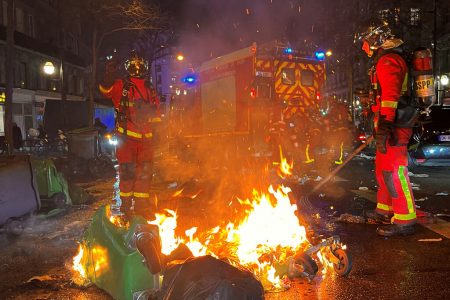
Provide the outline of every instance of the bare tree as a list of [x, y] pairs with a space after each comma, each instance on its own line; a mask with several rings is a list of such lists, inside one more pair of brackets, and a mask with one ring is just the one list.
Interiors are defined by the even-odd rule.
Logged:
[[77, 8], [83, 18], [84, 25], [89, 27], [91, 35], [90, 39], [91, 69], [89, 88], [89, 121], [92, 126], [93, 116], [94, 98], [96, 86], [99, 55], [106, 39], [113, 35], [121, 35], [125, 41], [130, 42], [130, 36], [136, 36], [129, 33], [159, 32], [167, 25], [166, 18], [158, 6], [149, 1], [139, 0], [128, 1], [124, 0], [105, 0], [101, 1], [81, 0], [66, 9]]

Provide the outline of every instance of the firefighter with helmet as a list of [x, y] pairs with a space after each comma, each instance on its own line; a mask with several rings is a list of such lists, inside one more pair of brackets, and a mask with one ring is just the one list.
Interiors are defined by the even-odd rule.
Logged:
[[136, 214], [148, 218], [152, 218], [156, 209], [156, 203], [150, 197], [150, 187], [152, 176], [152, 170], [153, 150], [157, 124], [161, 121], [159, 110], [160, 103], [155, 91], [150, 86], [146, 78], [148, 71], [148, 62], [136, 52], [132, 51], [131, 55], [125, 62], [124, 67], [128, 74], [125, 78], [115, 78], [118, 62], [114, 59], [107, 62], [104, 81], [99, 85], [99, 89], [104, 96], [111, 99], [117, 112], [116, 119], [116, 128], [115, 132], [119, 141], [116, 155], [119, 163], [119, 182], [121, 205], [121, 210], [127, 219]]
[[408, 75], [408, 67], [401, 50], [402, 40], [395, 38], [388, 26], [384, 23], [377, 27], [373, 26], [359, 36], [359, 40], [362, 41], [362, 49], [373, 61], [373, 66], [369, 72], [376, 99], [376, 103], [372, 108], [375, 114], [374, 122], [376, 149], [375, 169], [378, 186], [376, 211], [368, 213], [368, 216], [388, 225], [383, 225], [377, 228], [377, 233], [382, 236], [406, 235], [414, 234], [414, 225], [416, 221], [416, 208], [413, 193], [408, 175], [408, 162], [407, 145], [412, 134], [412, 128], [401, 124], [397, 122], [400, 105], [398, 106], [400, 98], [408, 93], [407, 83]]

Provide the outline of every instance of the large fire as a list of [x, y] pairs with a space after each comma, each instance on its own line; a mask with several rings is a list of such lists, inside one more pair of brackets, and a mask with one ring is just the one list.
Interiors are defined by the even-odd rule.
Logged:
[[[297, 205], [292, 203], [289, 196], [291, 189], [282, 185], [276, 187], [270, 186], [265, 194], [254, 190], [251, 199], [238, 200], [245, 214], [244, 218], [218, 226], [206, 231], [199, 232], [197, 226], [186, 230], [183, 236], [176, 235], [177, 223], [177, 214], [174, 210], [165, 209], [163, 213], [157, 213], [154, 220], [147, 223], [158, 226], [161, 240], [161, 252], [165, 255], [169, 255], [182, 244], [186, 245], [194, 256], [211, 255], [215, 257], [227, 257], [248, 268], [260, 279], [266, 290], [276, 290], [285, 288], [286, 269], [291, 263], [295, 255], [313, 248], [306, 235], [305, 227], [300, 224], [297, 214]], [[280, 158], [278, 175], [284, 178], [292, 174], [293, 165], [284, 158], [280, 147]], [[317, 251], [317, 257], [323, 267], [322, 274], [334, 266], [328, 259], [327, 250], [321, 249]], [[80, 245], [79, 253], [74, 259], [74, 269], [85, 278], [85, 271], [82, 265], [83, 249]], [[110, 216], [110, 221], [118, 226], [122, 226], [118, 219]], [[172, 195], [176, 197], [183, 193], [183, 188]], [[107, 255], [99, 255], [103, 258], [100, 263], [105, 263]], [[96, 271], [103, 266], [95, 265]], [[191, 198], [197, 197], [198, 193]]]
[[[241, 264], [252, 270], [265, 286], [269, 285], [276, 288], [280, 288], [282, 284], [282, 278], [278, 274], [277, 266], [287, 264], [287, 260], [296, 253], [310, 246], [306, 236], [306, 229], [299, 224], [299, 220], [296, 214], [297, 206], [291, 203], [289, 196], [290, 188], [282, 186], [275, 188], [270, 186], [267, 193], [261, 194], [254, 190], [253, 199], [239, 200], [247, 212], [245, 219], [236, 224], [230, 223], [223, 227], [216, 227], [202, 235], [202, 241], [194, 237], [197, 228], [192, 228], [186, 231], [185, 237], [177, 237], [174, 232], [177, 226], [176, 213], [167, 209], [165, 214], [156, 214], [156, 221], [148, 222], [159, 227], [162, 244], [162, 253], [168, 255], [182, 243], [186, 244], [195, 257], [208, 254], [219, 257], [224, 254], [228, 257], [235, 258]], [[226, 243], [226, 251], [224, 251], [224, 243]]]

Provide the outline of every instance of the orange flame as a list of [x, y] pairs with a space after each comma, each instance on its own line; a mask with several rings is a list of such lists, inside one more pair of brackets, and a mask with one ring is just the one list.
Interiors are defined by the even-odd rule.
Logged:
[[72, 269], [76, 272], [77, 276], [78, 277], [82, 279], [81, 281], [87, 277], [86, 274], [86, 272], [84, 268], [84, 264], [82, 262], [83, 257], [84, 253], [84, 249], [82, 245], [80, 244], [78, 248], [78, 252], [76, 256], [74, 257], [73, 258], [73, 262]]
[[[199, 256], [209, 254], [217, 257], [219, 253], [223, 252], [223, 244], [226, 243], [226, 255], [237, 259], [239, 263], [251, 269], [264, 283], [268, 283], [272, 287], [281, 287], [282, 279], [277, 273], [276, 266], [286, 263], [288, 258], [298, 251], [303, 250], [310, 245], [306, 237], [306, 229], [300, 225], [296, 214], [297, 206], [291, 203], [288, 195], [291, 191], [289, 187], [280, 186], [275, 189], [270, 186], [267, 194], [261, 194], [254, 190], [252, 200], [248, 199], [243, 200], [238, 199], [240, 204], [246, 207], [247, 217], [238, 224], [230, 223], [224, 227], [217, 227], [202, 235], [202, 241], [193, 236], [198, 233], [196, 227], [189, 229], [185, 231], [186, 237], [176, 237], [174, 233], [177, 225], [175, 212], [166, 209], [170, 216], [157, 214], [157, 220], [148, 223], [159, 226], [163, 252], [167, 255], [184, 242], [195, 256]], [[213, 239], [220, 243], [212, 243]]]
[[274, 162], [275, 165], [279, 165], [278, 169], [277, 170], [277, 174], [282, 178], [288, 177], [289, 176], [293, 174], [293, 162], [292, 160], [289, 164], [286, 159], [283, 155], [281, 146], [279, 146], [280, 156], [280, 162]]

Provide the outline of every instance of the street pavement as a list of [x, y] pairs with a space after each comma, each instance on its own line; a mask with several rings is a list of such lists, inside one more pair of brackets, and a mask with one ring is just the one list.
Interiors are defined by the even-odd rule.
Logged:
[[[361, 216], [364, 210], [374, 209], [376, 185], [373, 174], [373, 161], [369, 157], [361, 156], [356, 158], [343, 169], [334, 180], [309, 197], [309, 201], [320, 216], [320, 221], [314, 224], [316, 231], [325, 237], [338, 234], [353, 258], [353, 269], [347, 277], [339, 277], [331, 272], [323, 276], [319, 274], [310, 282], [305, 279], [294, 280], [292, 288], [284, 292], [266, 294], [266, 299], [449, 299], [450, 253], [449, 227], [450, 218], [445, 215], [450, 214], [450, 170], [446, 168], [415, 168], [410, 175], [419, 209], [433, 216], [421, 218], [415, 236], [384, 238], [376, 236], [376, 225], [352, 223], [351, 218], [344, 222], [336, 222], [340, 215]], [[95, 199], [92, 203], [71, 208], [65, 215], [49, 219], [41, 219], [35, 216], [24, 221], [25, 230], [22, 235], [12, 238], [4, 233], [0, 235], [0, 299], [111, 299], [107, 294], [94, 286], [80, 287], [72, 283], [71, 260], [77, 250], [77, 242], [97, 208], [110, 201], [113, 192], [112, 188], [114, 179], [80, 183]], [[217, 182], [209, 183], [197, 180], [172, 182], [164, 181], [154, 183], [160, 200], [159, 205], [177, 210], [180, 220], [180, 226], [195, 226], [209, 228], [215, 221], [240, 212], [225, 209], [219, 202], [229, 203], [234, 196], [241, 196], [244, 188], [237, 183], [245, 178], [231, 173], [233, 179], [227, 184]], [[285, 179], [284, 184], [291, 186], [294, 198], [298, 199], [318, 183], [312, 179], [308, 181], [298, 178]], [[169, 197], [182, 186], [194, 195], [201, 185], [202, 191], [196, 199]]]

